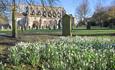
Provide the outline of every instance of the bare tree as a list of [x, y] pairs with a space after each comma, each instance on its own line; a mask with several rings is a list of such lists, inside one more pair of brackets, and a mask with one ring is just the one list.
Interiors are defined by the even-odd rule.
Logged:
[[102, 27], [103, 27], [103, 23], [105, 19], [106, 20], [108, 16], [107, 13], [106, 13], [108, 8], [103, 6], [102, 3], [105, 1], [103, 0], [99, 0], [96, 5], [95, 11], [93, 17], [94, 17], [97, 24], [98, 24]]
[[4, 13], [8, 8], [8, 0], [0, 0], [0, 13]]
[[[90, 11], [89, 6], [89, 1], [87, 0], [82, 0], [82, 2], [76, 9], [76, 13], [78, 18], [82, 21], [84, 21], [84, 23], [88, 26], [87, 19], [87, 17]], [[87, 27], [87, 28], [88, 28], [88, 27]]]
[[[17, 7], [16, 7], [19, 3], [20, 2], [22, 1], [23, 2], [29, 5], [30, 5], [34, 4], [36, 0], [0, 0], [0, 9], [2, 9], [4, 12], [4, 8], [5, 9], [10, 6], [12, 13], [12, 37], [17, 38], [18, 33], [17, 35], [18, 32], [17, 31], [17, 27], [16, 20], [15, 21], [16, 17], [15, 18]], [[45, 4], [47, 4], [51, 6], [54, 4], [55, 4], [56, 1], [60, 1], [58, 0], [40, 0], [42, 5], [45, 6]], [[0, 10], [0, 11], [1, 11], [2, 10]]]

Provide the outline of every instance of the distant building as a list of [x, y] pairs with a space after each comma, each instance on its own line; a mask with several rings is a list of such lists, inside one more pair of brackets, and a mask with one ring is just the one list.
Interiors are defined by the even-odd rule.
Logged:
[[65, 8], [59, 7], [53, 7], [45, 6], [45, 7], [38, 5], [27, 6], [25, 5], [20, 5], [18, 9], [17, 8], [16, 21], [20, 27], [28, 28], [32, 29], [30, 28], [41, 28], [39, 29], [43, 28], [43, 29], [47, 28], [51, 28], [51, 29], [55, 27], [56, 28], [62, 27], [61, 26], [62, 16], [67, 12], [63, 9]]
[[0, 15], [0, 28], [1, 30], [6, 29], [10, 29], [11, 28], [9, 24], [8, 25], [8, 21], [6, 17], [2, 15]]

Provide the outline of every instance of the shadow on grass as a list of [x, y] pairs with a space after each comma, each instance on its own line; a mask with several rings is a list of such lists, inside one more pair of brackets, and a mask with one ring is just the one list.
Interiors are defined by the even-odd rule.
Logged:
[[7, 35], [3, 34], [5, 35], [0, 35], [0, 46], [9, 46], [7, 47], [11, 46], [15, 46], [16, 42], [17, 44], [17, 39], [13, 38], [11, 35]]
[[16, 42], [0, 42], [1, 47], [2, 45], [9, 46], [15, 46]]
[[56, 36], [62, 36], [62, 34], [60, 33], [25, 33], [22, 35], [32, 35], [30, 36], [35, 35], [43, 35]]
[[[23, 33], [18, 35], [20, 36], [16, 39], [11, 37], [13, 36], [9, 35], [0, 35], [0, 45], [1, 45], [5, 46], [3, 45], [8, 46], [15, 46], [16, 44], [16, 43], [20, 42], [24, 41], [22, 42], [34, 41], [32, 42], [37, 41], [46, 40], [46, 38], [49, 39], [56, 39], [58, 37], [62, 36], [62, 33], [61, 32], [55, 33], [57, 32], [53, 33], [49, 33], [51, 32], [47, 33]], [[115, 36], [115, 33], [103, 34], [80, 34], [72, 33], [72, 36], [97, 36], [95, 37], [102, 36]]]
[[0, 37], [4, 37], [11, 38], [13, 37], [10, 35], [0, 35]]

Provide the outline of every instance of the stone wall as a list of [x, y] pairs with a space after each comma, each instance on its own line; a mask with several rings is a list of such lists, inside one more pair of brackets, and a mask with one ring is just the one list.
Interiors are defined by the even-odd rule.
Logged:
[[[33, 28], [33, 25], [39, 26], [37, 27], [41, 29], [47, 29], [45, 28], [51, 27], [51, 30], [53, 26], [57, 26], [55, 27], [58, 28], [58, 25], [60, 18], [47, 18], [41, 17], [43, 18], [39, 17], [29, 17], [28, 20], [28, 26], [29, 28]], [[35, 22], [36, 20], [37, 24], [33, 22]]]

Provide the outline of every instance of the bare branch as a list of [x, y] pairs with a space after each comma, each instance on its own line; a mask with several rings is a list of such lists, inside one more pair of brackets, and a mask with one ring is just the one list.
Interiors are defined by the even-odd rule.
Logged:
[[90, 11], [89, 10], [89, 4], [88, 0], [83, 0], [81, 4], [76, 8], [76, 13], [78, 18], [79, 16], [79, 19], [84, 20], [87, 16]]

